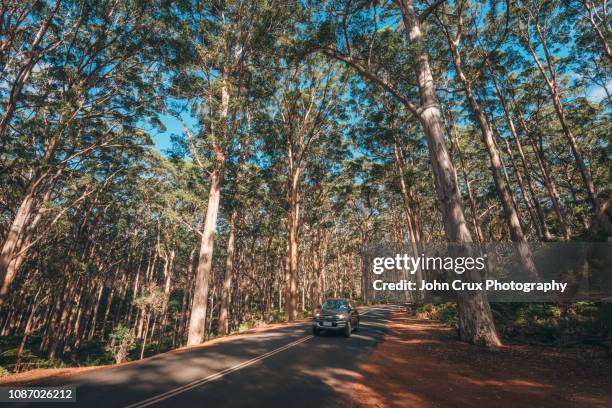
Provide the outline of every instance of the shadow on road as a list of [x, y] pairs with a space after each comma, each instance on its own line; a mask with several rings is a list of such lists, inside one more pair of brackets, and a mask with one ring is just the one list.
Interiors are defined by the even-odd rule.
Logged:
[[[359, 377], [358, 366], [384, 337], [390, 313], [388, 309], [380, 309], [363, 316], [359, 332], [355, 332], [350, 338], [328, 333], [315, 337], [216, 380], [157, 403], [153, 406], [181, 407], [198, 406], [216, 407], [289, 406], [336, 406], [340, 403], [349, 403], [348, 396], [355, 381]], [[215, 374], [300, 339], [311, 335], [310, 321], [301, 325], [292, 325], [270, 331], [238, 337], [229, 341], [205, 347], [165, 354], [139, 363], [97, 371], [71, 378], [68, 384], [77, 386], [77, 406], [98, 407], [126, 406]], [[65, 380], [46, 381], [45, 385], [68, 385]]]

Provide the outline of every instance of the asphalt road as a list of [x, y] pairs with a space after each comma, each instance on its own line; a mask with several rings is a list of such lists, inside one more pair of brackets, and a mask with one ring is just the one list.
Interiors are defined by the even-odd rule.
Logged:
[[[185, 351], [165, 354], [133, 364], [85, 373], [62, 380], [47, 381], [39, 386], [75, 386], [77, 403], [47, 403], [46, 406], [121, 407], [138, 408], [147, 406], [160, 407], [288, 407], [337, 406], [348, 400], [359, 363], [369, 356], [375, 346], [383, 338], [392, 306], [361, 308], [360, 330], [347, 339], [339, 334], [323, 334], [317, 337], [312, 337], [310, 322], [289, 325], [255, 334], [241, 335], [223, 342]], [[40, 403], [29, 405], [40, 407]]]

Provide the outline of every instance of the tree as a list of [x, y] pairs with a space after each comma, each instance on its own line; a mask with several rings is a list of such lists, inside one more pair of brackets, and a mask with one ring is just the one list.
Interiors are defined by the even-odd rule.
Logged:
[[[456, 7], [454, 29], [454, 34], [446, 23], [439, 18], [437, 20], [446, 37], [452, 58], [454, 69], [468, 103], [469, 108], [480, 129], [482, 139], [489, 157], [491, 165], [491, 170], [496, 188], [513, 241], [517, 242], [520, 259], [525, 272], [530, 279], [540, 280], [521, 224], [519, 215], [509, 186], [503, 175], [503, 165], [499, 149], [496, 142], [492, 127], [486, 114], [473, 89], [474, 78], [469, 79], [464, 71], [460, 45], [465, 33], [464, 20], [471, 18], [469, 1], [459, 1]], [[475, 24], [472, 20], [465, 25]]]
[[[590, 170], [585, 163], [582, 151], [566, 116], [564, 105], [561, 98], [558, 80], [558, 73], [549, 46], [549, 35], [555, 36], [552, 28], [554, 19], [558, 21], [556, 12], [551, 13], [548, 5], [540, 1], [529, 1], [521, 4], [517, 10], [518, 15], [517, 34], [521, 43], [529, 52], [548, 89], [553, 105], [564, 134], [570, 147], [575, 160], [576, 166], [579, 170], [584, 186], [592, 205], [592, 212], [598, 212], [599, 202], [596, 189], [593, 182]], [[537, 44], [533, 41], [538, 41], [543, 53], [544, 62], [536, 50]], [[531, 32], [534, 27], [536, 32]]]
[[[407, 40], [410, 45], [409, 51], [411, 58], [415, 84], [419, 95], [419, 102], [415, 103], [398, 86], [387, 79], [388, 75], [382, 74], [372, 67], [374, 44], [380, 31], [378, 6], [374, 3], [372, 13], [359, 7], [355, 10], [346, 9], [336, 14], [341, 16], [338, 26], [344, 38], [334, 43], [326, 44], [322, 52], [330, 57], [343, 62], [352, 68], [366, 80], [370, 81], [391, 94], [411, 112], [419, 121], [427, 138], [438, 197], [443, 217], [447, 240], [462, 245], [467, 252], [472, 241], [471, 233], [467, 228], [462, 203], [455, 180], [455, 169], [446, 146], [442, 117], [436, 90], [436, 84], [431, 67], [426, 39], [423, 33], [422, 24], [432, 12], [442, 2], [435, 2], [419, 15], [412, 0], [395, 0], [394, 5], [400, 14]], [[489, 306], [484, 293], [480, 292], [472, 295], [459, 294], [460, 316], [460, 335], [463, 340], [494, 346], [500, 344], [494, 325]], [[372, 21], [372, 27], [361, 28], [359, 40], [361, 55], [356, 55], [354, 51], [357, 47], [352, 42], [346, 30], [342, 30], [349, 22], [350, 16], [355, 12], [368, 15], [368, 21]], [[382, 20], [380, 24], [389, 25], [388, 21]], [[478, 275], [469, 278], [479, 280]], [[364, 39], [368, 34], [370, 39]]]
[[[107, 19], [105, 5], [68, 3], [62, 7], [58, 1], [53, 9], [41, 15], [33, 14], [33, 18], [44, 18], [31, 46], [36, 52], [23, 56], [23, 52], [18, 52], [16, 58], [30, 58], [11, 81], [13, 89], [8, 97], [7, 108], [2, 118], [3, 177], [12, 177], [17, 193], [12, 196], [10, 206], [15, 209], [2, 240], [0, 256], [0, 305], [4, 302], [11, 284], [32, 245], [41, 239], [68, 209], [78, 204], [94, 192], [84, 184], [80, 194], [73, 198], [64, 195], [66, 188], [88, 161], [100, 156], [111, 158], [130, 151], [146, 137], [136, 126], [136, 122], [153, 114], [150, 109], [158, 99], [151, 95], [157, 76], [151, 69], [150, 51], [157, 34], [153, 15], [154, 5], [121, 3]], [[122, 171], [110, 164], [95, 174], [107, 180]], [[63, 202], [55, 216], [45, 208], [58, 202]], [[29, 41], [28, 35], [20, 35], [12, 41]], [[11, 47], [19, 49], [25, 45], [13, 43]], [[53, 25], [53, 34], [45, 35]], [[22, 92], [28, 79], [27, 93]], [[46, 45], [41, 45], [43, 35]]]
[[281, 154], [285, 161], [287, 180], [286, 194], [288, 206], [287, 228], [286, 283], [286, 318], [291, 321], [297, 319], [298, 249], [299, 245], [300, 205], [300, 185], [304, 169], [316, 144], [320, 143], [323, 137], [329, 139], [335, 130], [332, 118], [337, 119], [342, 115], [340, 105], [342, 90], [338, 85], [338, 74], [334, 65], [323, 67], [319, 61], [311, 59], [294, 66], [289, 67], [277, 83], [277, 92], [273, 97], [274, 104], [269, 107], [270, 127], [273, 132], [272, 148], [285, 150]]
[[[187, 49], [194, 50], [188, 56], [176, 61], [175, 86], [171, 93], [177, 96], [189, 98], [195, 104], [194, 109], [200, 126], [195, 135], [186, 129], [186, 137], [190, 139], [191, 156], [209, 176], [208, 204], [203, 222], [195, 289], [191, 309], [188, 345], [199, 344], [203, 338], [213, 254], [215, 232], [220, 202], [222, 181], [227, 159], [232, 155], [236, 141], [235, 129], [239, 122], [241, 101], [247, 73], [257, 54], [275, 41], [275, 36], [284, 26], [286, 13], [291, 13], [275, 1], [265, 2], [237, 0], [221, 4], [205, 4], [198, 1], [181, 3], [173, 11], [174, 21], [184, 21], [178, 27], [183, 29], [175, 34], [181, 39], [173, 56]], [[176, 32], [176, 27], [169, 28]]]

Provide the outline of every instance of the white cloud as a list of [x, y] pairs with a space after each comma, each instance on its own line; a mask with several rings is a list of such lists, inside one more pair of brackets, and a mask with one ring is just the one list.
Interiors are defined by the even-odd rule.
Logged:
[[605, 88], [600, 86], [596, 86], [591, 88], [587, 91], [587, 98], [592, 102], [600, 103], [606, 96], [606, 88], [608, 93], [612, 93], [612, 81], [610, 81], [606, 84]]

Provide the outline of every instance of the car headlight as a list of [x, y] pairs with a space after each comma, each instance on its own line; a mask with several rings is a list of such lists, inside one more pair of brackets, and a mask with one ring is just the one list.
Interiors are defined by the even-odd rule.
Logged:
[[320, 313], [318, 311], [315, 315], [315, 317], [318, 317], [316, 318], [320, 317]]
[[342, 313], [338, 314], [335, 317], [338, 319], [344, 319], [348, 316], [346, 314]]

